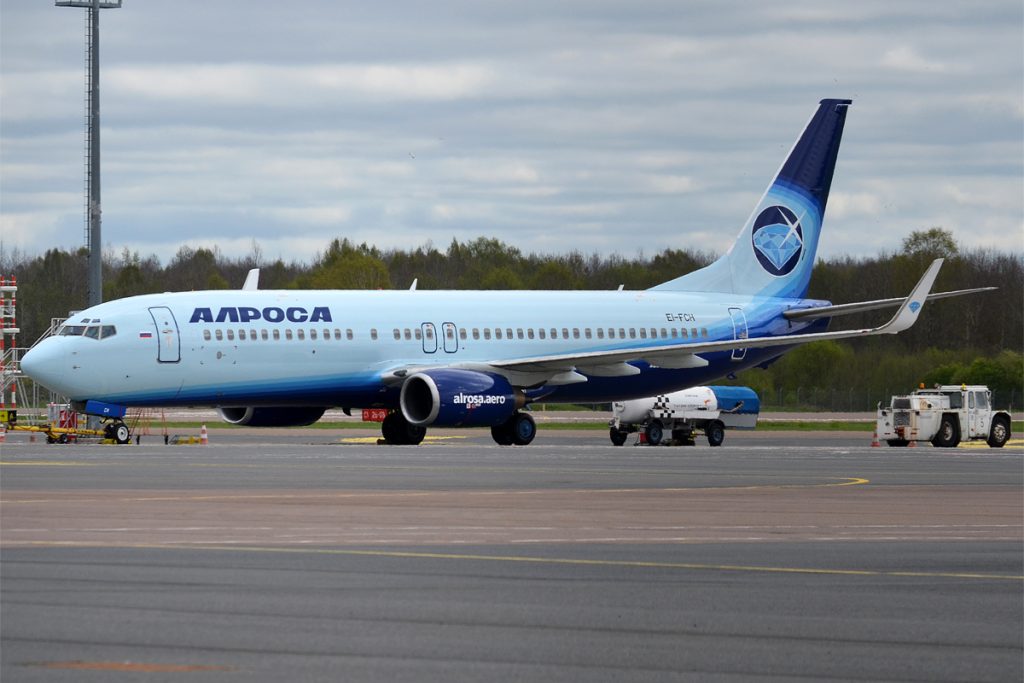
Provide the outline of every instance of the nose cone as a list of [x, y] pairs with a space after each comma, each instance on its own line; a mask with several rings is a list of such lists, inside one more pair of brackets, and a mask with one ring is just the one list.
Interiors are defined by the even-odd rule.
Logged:
[[21, 371], [37, 382], [51, 389], [65, 394], [66, 386], [67, 373], [65, 361], [65, 353], [59, 339], [55, 338], [50, 338], [43, 341], [31, 349], [21, 358], [20, 365]]

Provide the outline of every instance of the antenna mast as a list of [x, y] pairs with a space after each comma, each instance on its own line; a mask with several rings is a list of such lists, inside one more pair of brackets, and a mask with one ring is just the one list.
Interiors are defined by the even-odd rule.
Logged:
[[55, 5], [59, 7], [77, 7], [86, 9], [86, 174], [86, 240], [89, 251], [88, 305], [93, 306], [102, 302], [101, 196], [100, 191], [100, 115], [99, 92], [99, 9], [121, 8], [121, 0], [56, 0]]

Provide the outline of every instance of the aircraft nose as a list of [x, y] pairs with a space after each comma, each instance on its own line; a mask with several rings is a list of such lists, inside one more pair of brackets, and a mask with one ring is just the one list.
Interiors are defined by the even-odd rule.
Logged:
[[67, 375], [64, 361], [65, 353], [55, 339], [46, 339], [31, 349], [21, 358], [20, 365], [21, 371], [36, 381], [51, 389], [60, 391], [63, 384], [61, 378]]

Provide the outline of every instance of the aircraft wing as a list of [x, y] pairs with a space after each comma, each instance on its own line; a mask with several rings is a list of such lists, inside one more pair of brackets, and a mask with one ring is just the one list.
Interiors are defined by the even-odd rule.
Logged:
[[[705, 353], [727, 351], [738, 348], [761, 348], [777, 346], [790, 346], [824, 340], [832, 340], [886, 334], [896, 334], [909, 328], [915, 323], [942, 264], [944, 259], [935, 259], [908, 296], [902, 300], [896, 313], [889, 321], [879, 327], [829, 332], [703, 342], [694, 342], [654, 347], [642, 347], [579, 353], [484, 361], [458, 362], [442, 366], [488, 372], [503, 375], [516, 387], [533, 387], [543, 385], [555, 386], [588, 381], [586, 376], [625, 376], [639, 374], [640, 370], [626, 362], [642, 360], [654, 366], [673, 369], [703, 367], [709, 363], [699, 355]], [[382, 375], [383, 382], [391, 384], [400, 381], [411, 372], [439, 366], [425, 365], [390, 370]]]
[[[837, 305], [788, 310], [782, 314], [787, 320], [809, 320], [850, 314], [895, 307], [903, 302], [903, 298], [893, 298], [889, 299], [878, 300]], [[926, 300], [930, 301], [977, 293], [997, 290], [998, 287], [984, 287], [929, 294]]]

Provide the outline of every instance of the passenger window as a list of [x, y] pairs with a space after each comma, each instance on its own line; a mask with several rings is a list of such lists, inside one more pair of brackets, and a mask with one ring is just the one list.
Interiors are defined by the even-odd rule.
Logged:
[[608, 338], [611, 339], [615, 339], [616, 337], [614, 328], [608, 328]]
[[556, 328], [551, 328], [550, 332], [551, 334], [550, 335], [551, 339], [558, 339], [558, 332]]
[[495, 328], [494, 333], [495, 339], [501, 340], [503, 336], [502, 334], [502, 330], [499, 326], [499, 328]]
[[300, 328], [296, 330], [297, 338], [299, 340], [304, 340], [305, 338], [305, 333], [303, 329]]
[[466, 328], [460, 328], [459, 333], [460, 339], [462, 340], [466, 340], [467, 338], [467, 332]]
[[658, 337], [657, 329], [655, 328], [650, 328], [650, 338], [655, 339]]
[[639, 335], [641, 339], [646, 339], [647, 337], [647, 332], [646, 328], [640, 328], [639, 331], [640, 335]]
[[677, 338], [678, 336], [678, 332], [677, 328], [671, 328], [671, 337], [673, 338]]
[[491, 329], [489, 328], [484, 328], [483, 331], [483, 336], [485, 340], [490, 340], [491, 338]]
[[328, 341], [331, 339], [331, 333], [330, 329], [324, 327], [323, 332], [323, 340]]
[[524, 332], [523, 328], [517, 328], [517, 338], [521, 340], [524, 338]]
[[539, 328], [538, 331], [538, 335], [539, 339], [545, 339], [546, 337], [546, 330], [543, 328]]
[[590, 339], [592, 338], [592, 333], [591, 328], [585, 328], [584, 333], [585, 331], [585, 338], [589, 340]]
[[398, 328], [394, 328], [393, 333], [394, 339], [397, 340], [401, 340], [401, 333], [399, 329]]
[[315, 340], [318, 338], [317, 335], [317, 330], [315, 329], [310, 329], [309, 333], [309, 337], [311, 340]]
[[472, 331], [472, 337], [475, 341], [480, 339], [480, 335], [479, 330], [478, 328], [473, 328]]
[[371, 328], [370, 330], [370, 334], [371, 340], [375, 341], [378, 340], [378, 333], [376, 328]]
[[414, 335], [416, 340], [418, 341], [422, 340], [422, 331], [419, 327], [414, 330]]
[[604, 328], [596, 328], [596, 333], [597, 339], [603, 339], [604, 337]]
[[569, 333], [568, 328], [562, 328], [562, 335], [564, 339], [568, 339], [569, 337]]
[[528, 328], [527, 331], [527, 336], [530, 340], [534, 339], [534, 332], [533, 328]]
[[353, 340], [354, 338], [354, 333], [352, 329], [347, 329], [346, 332], [346, 336], [347, 340]]
[[274, 329], [272, 333], [273, 338], [276, 342], [276, 340], [280, 340], [280, 330], [278, 329]]
[[635, 339], [637, 335], [636, 334], [636, 329], [634, 328], [630, 328], [629, 331], [629, 335], [631, 339]]
[[513, 332], [512, 328], [506, 328], [506, 338], [510, 340], [513, 339]]
[[246, 330], [244, 329], [239, 329], [238, 332], [238, 336], [239, 340], [243, 340], [247, 339]]
[[223, 335], [222, 330], [218, 329], [216, 330], [215, 331], [215, 337], [217, 341], [222, 341], [223, 339]]
[[84, 335], [85, 337], [98, 340], [99, 338], [100, 326], [89, 326], [85, 331]]
[[234, 332], [231, 328], [226, 331], [227, 340], [232, 341], [234, 340]]
[[342, 334], [340, 329], [335, 327], [334, 332], [334, 339], [340, 341], [342, 338]]
[[261, 338], [261, 339], [265, 341], [268, 340], [268, 330], [264, 328], [265, 329], [262, 329], [260, 334]]
[[285, 339], [290, 341], [293, 337], [293, 333], [291, 329], [289, 328], [285, 330]]
[[[701, 328], [701, 336], [704, 338], [708, 338], [708, 332], [706, 328]], [[745, 334], [744, 337], [746, 336]]]
[[625, 330], [624, 328], [620, 328], [618, 330], [620, 340], [621, 339], [625, 339], [626, 337]]
[[680, 336], [684, 339], [688, 338], [688, 334], [686, 328], [680, 328]]
[[698, 337], [698, 332], [697, 328], [691, 328], [691, 335], [694, 339]]
[[203, 330], [203, 338], [206, 342], [211, 340], [211, 334], [210, 330], [206, 329], [207, 330]]
[[408, 341], [412, 339], [412, 333], [410, 329], [411, 328], [405, 328], [404, 331], [404, 339]]

